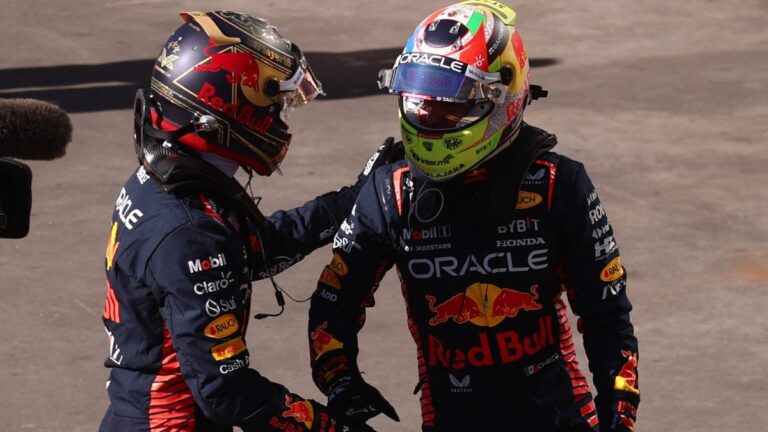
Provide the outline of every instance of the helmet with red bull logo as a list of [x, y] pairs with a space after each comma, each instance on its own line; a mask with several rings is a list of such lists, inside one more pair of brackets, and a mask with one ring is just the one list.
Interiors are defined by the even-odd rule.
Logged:
[[184, 22], [170, 37], [161, 48], [153, 69], [150, 86], [151, 127], [143, 131], [165, 139], [170, 138], [197, 151], [212, 153], [236, 162], [262, 175], [269, 175], [277, 169], [287, 152], [291, 139], [286, 120], [288, 112], [309, 102], [323, 93], [321, 84], [314, 75], [297, 45], [283, 37], [269, 21], [237, 12], [217, 11], [213, 12], [187, 12], [180, 14]]
[[435, 181], [448, 180], [475, 167], [508, 145], [517, 135], [521, 127], [524, 108], [529, 99], [528, 58], [521, 38], [515, 26], [516, 14], [512, 9], [498, 2], [489, 0], [471, 0], [445, 7], [433, 12], [418, 25], [391, 69], [380, 71], [379, 86], [399, 96], [399, 105], [401, 132], [408, 161], [413, 171]]

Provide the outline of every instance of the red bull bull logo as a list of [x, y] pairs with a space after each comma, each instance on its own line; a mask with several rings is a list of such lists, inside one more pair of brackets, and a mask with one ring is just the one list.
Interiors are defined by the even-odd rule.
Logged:
[[629, 351], [622, 350], [621, 353], [627, 360], [615, 378], [614, 389], [618, 390], [627, 391], [639, 395], [640, 393], [637, 387], [637, 373], [636, 369], [638, 362], [637, 357], [637, 353], [633, 353]]
[[236, 52], [234, 47], [227, 48], [219, 52], [211, 51], [217, 46], [213, 39], [209, 39], [209, 44], [204, 51], [205, 55], [209, 56], [209, 61], [198, 65], [193, 68], [197, 72], [218, 72], [223, 71], [227, 72], [227, 80], [233, 84], [239, 84], [253, 89], [258, 91], [259, 66], [254, 56], [246, 52]]
[[309, 429], [311, 429], [314, 417], [313, 412], [313, 408], [310, 402], [305, 400], [299, 400], [294, 403], [289, 395], [285, 395], [285, 403], [287, 410], [282, 413], [282, 416], [286, 418], [293, 418], [296, 422], [303, 423]]
[[513, 318], [517, 316], [520, 311], [528, 311], [539, 310], [543, 307], [537, 301], [539, 297], [538, 292], [538, 284], [533, 284], [527, 293], [505, 288], [500, 288], [492, 284], [476, 283], [468, 286], [464, 293], [457, 294], [440, 304], [436, 304], [436, 297], [429, 295], [425, 296], [428, 302], [428, 307], [435, 315], [430, 319], [429, 324], [435, 326], [451, 320], [458, 324], [471, 323], [478, 326], [491, 327], [496, 326], [508, 317]]
[[106, 270], [110, 270], [113, 264], [116, 253], [119, 246], [119, 242], [117, 242], [118, 225], [116, 221], [112, 227], [110, 236], [107, 244], [105, 256], [106, 258]]
[[332, 350], [343, 348], [343, 343], [336, 339], [329, 333], [325, 330], [328, 325], [327, 321], [314, 328], [316, 329], [309, 334], [312, 342], [313, 359], [321, 356], [325, 353]]

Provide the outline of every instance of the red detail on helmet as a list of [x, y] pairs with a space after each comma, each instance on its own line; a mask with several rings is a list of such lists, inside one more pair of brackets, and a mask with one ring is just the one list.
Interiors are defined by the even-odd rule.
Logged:
[[224, 71], [228, 72], [227, 79], [231, 84], [240, 84], [244, 86], [251, 87], [258, 92], [258, 86], [259, 68], [258, 63], [252, 55], [246, 52], [219, 52], [215, 53], [211, 50], [217, 46], [212, 37], [209, 41], [209, 45], [205, 48], [204, 53], [211, 58], [208, 63], [199, 64], [193, 68], [198, 72], [215, 72]]
[[444, 135], [441, 133], [417, 132], [417, 136], [421, 138], [434, 139], [441, 139]]
[[[236, 162], [241, 165], [250, 167], [259, 175], [266, 176], [270, 175], [273, 170], [265, 165], [262, 161], [253, 159], [211, 143], [200, 136], [193, 133], [182, 136], [178, 141], [187, 146], [197, 151], [213, 153]], [[173, 131], [179, 128], [179, 126], [167, 120], [163, 119], [161, 123], [158, 125], [161, 130], [168, 131]], [[157, 114], [153, 111], [151, 114], [153, 124], [157, 124]]]
[[514, 51], [516, 57], [521, 68], [525, 67], [527, 60], [528, 60], [526, 51], [522, 40], [519, 33], [515, 30], [511, 38]]
[[223, 98], [216, 95], [217, 88], [206, 81], [201, 88], [197, 95], [197, 99], [214, 109], [220, 111], [236, 120], [250, 129], [261, 134], [266, 134], [274, 121], [273, 116], [268, 116], [260, 118], [254, 116], [254, 108], [248, 103], [241, 100], [234, 103], [225, 103]]

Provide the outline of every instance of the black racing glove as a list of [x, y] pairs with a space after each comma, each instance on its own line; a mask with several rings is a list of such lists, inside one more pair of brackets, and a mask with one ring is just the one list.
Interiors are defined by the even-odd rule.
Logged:
[[600, 432], [633, 432], [636, 418], [637, 407], [639, 402], [639, 396], [628, 392], [620, 391], [616, 391], [614, 395], [614, 400], [610, 410], [603, 413], [599, 413], [600, 427]]
[[402, 159], [404, 156], [404, 148], [402, 142], [395, 142], [393, 137], [387, 137], [384, 142], [369, 159], [361, 173], [358, 175], [358, 179], [353, 188], [359, 190], [365, 182], [371, 172], [375, 171], [378, 167], [395, 162]]
[[258, 415], [247, 425], [240, 425], [245, 432], [267, 431], [280, 432], [290, 431], [295, 432], [375, 432], [375, 430], [364, 423], [351, 418], [347, 418], [337, 413], [331, 412], [329, 408], [313, 400], [303, 398], [286, 390], [280, 396], [281, 402], [274, 401]]
[[333, 412], [343, 415], [360, 423], [364, 423], [376, 415], [383, 414], [396, 421], [400, 421], [399, 417], [394, 408], [381, 394], [376, 388], [365, 382], [359, 372], [345, 373], [329, 386], [328, 399], [328, 408]]

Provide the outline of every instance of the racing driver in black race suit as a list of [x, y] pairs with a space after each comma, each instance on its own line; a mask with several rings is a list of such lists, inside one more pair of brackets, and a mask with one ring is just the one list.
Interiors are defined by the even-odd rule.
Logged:
[[[354, 207], [334, 238], [334, 257], [322, 273], [310, 308], [309, 337], [313, 379], [329, 398], [328, 407], [364, 419], [392, 411], [380, 393], [362, 379], [357, 361], [359, 332], [381, 278], [392, 265], [397, 268], [407, 306], [409, 327], [417, 348], [423, 431], [503, 431], [508, 432], [633, 431], [638, 402], [637, 369], [638, 349], [629, 314], [632, 307], [626, 295], [626, 276], [610, 223], [582, 164], [552, 151], [556, 136], [522, 122], [523, 108], [544, 91], [528, 83], [528, 57], [514, 23], [515, 11], [493, 1], [468, 1], [435, 11], [419, 24], [392, 69], [380, 73], [380, 84], [399, 96], [402, 135], [407, 160], [376, 169], [362, 189]], [[594, 402], [586, 379], [577, 362], [563, 292], [577, 317], [597, 395]]]
[[[320, 196], [296, 209], [263, 216], [246, 190], [232, 177], [239, 167], [261, 175], [271, 175], [285, 156], [291, 137], [284, 119], [286, 112], [311, 101], [323, 91], [298, 47], [282, 37], [268, 21], [235, 12], [183, 13], [184, 22], [163, 46], [153, 68], [150, 91], [139, 90], [135, 104], [135, 139], [140, 166], [130, 177], [117, 198], [106, 255], [107, 291], [103, 319], [109, 339], [109, 355], [104, 364], [112, 370], [106, 387], [112, 402], [101, 424], [100, 431], [231, 431], [234, 424], [246, 431], [371, 431], [370, 427], [330, 414], [323, 405], [300, 397], [249, 368], [250, 356], [269, 353], [248, 351], [245, 339], [251, 300], [251, 280], [270, 278], [330, 241], [339, 223], [348, 213], [369, 170], [382, 163], [387, 146], [381, 147], [355, 185]], [[261, 310], [268, 310], [270, 294], [253, 299]], [[276, 284], [274, 289], [281, 312], [285, 301]]]

